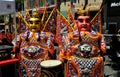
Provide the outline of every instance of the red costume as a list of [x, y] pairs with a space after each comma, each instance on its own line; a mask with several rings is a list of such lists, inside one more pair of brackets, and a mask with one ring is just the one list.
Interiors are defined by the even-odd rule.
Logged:
[[58, 59], [63, 61], [64, 63], [64, 60], [67, 60], [66, 66], [65, 69], [66, 69], [65, 74], [66, 77], [103, 77], [103, 65], [104, 61], [102, 55], [103, 54], [106, 52], [106, 45], [104, 41], [104, 37], [98, 32], [92, 31], [91, 28], [89, 12], [89, 9], [84, 9], [86, 10], [80, 9], [78, 9], [76, 13], [77, 14], [76, 21], [77, 26], [78, 30], [71, 32], [69, 32], [69, 33], [65, 35], [67, 41], [63, 41], [68, 44], [64, 44], [67, 46], [61, 46], [59, 56], [58, 54]]

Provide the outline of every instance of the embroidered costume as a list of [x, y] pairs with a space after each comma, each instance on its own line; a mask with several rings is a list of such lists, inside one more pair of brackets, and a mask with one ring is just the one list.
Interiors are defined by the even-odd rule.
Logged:
[[[76, 11], [76, 18], [77, 30], [76, 30], [72, 32], [67, 33], [61, 37], [63, 42], [68, 44], [65, 44], [60, 47], [59, 46], [60, 51], [58, 57], [59, 60], [63, 61], [63, 63], [66, 62], [65, 71], [65, 76], [68, 77], [103, 77], [103, 65], [104, 63], [103, 54], [106, 53], [106, 45], [104, 39], [104, 37], [98, 32], [94, 32], [96, 31], [91, 30], [90, 18], [89, 13], [89, 8], [83, 9], [82, 10], [81, 8]], [[63, 38], [64, 37], [66, 38]]]
[[33, 12], [33, 16], [31, 18], [30, 17], [28, 22], [25, 21], [25, 20], [20, 13], [19, 15], [25, 23], [29, 30], [26, 31], [18, 35], [17, 36], [16, 40], [17, 40], [14, 47], [14, 52], [18, 53], [17, 57], [18, 57], [20, 61], [19, 62], [18, 66], [19, 70], [19, 76], [22, 77], [40, 77], [41, 72], [40, 65], [41, 61], [53, 58], [54, 50], [53, 41], [53, 37], [54, 37], [52, 33], [48, 32], [46, 32], [40, 31], [40, 20], [38, 16], [37, 12]]

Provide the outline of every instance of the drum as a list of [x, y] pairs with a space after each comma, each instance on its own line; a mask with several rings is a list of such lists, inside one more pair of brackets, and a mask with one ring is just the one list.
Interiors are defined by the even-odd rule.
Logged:
[[64, 77], [64, 76], [63, 72], [64, 74], [62, 62], [58, 60], [46, 60], [44, 61], [43, 61], [40, 63], [41, 67], [41, 77]]

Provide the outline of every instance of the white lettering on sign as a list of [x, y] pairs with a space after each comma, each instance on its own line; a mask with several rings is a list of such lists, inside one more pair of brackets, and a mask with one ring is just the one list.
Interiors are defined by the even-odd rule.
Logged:
[[120, 6], [120, 2], [114, 3], [116, 2], [112, 3], [111, 2], [111, 7], [115, 7]]

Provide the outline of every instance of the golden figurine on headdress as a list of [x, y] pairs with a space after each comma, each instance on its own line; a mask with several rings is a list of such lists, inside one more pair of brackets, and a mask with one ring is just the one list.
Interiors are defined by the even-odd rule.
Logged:
[[77, 9], [76, 13], [79, 15], [85, 15], [83, 14], [88, 15], [90, 10], [90, 9], [89, 5], [86, 9], [83, 9], [83, 5], [81, 5], [79, 9]]

